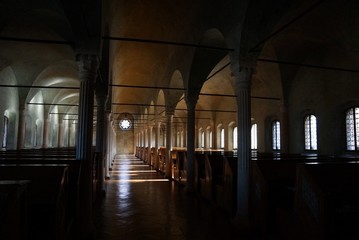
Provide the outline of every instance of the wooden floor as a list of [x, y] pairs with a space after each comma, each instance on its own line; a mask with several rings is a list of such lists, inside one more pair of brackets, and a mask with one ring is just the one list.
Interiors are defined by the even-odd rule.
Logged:
[[95, 213], [95, 223], [97, 230], [97, 239], [102, 240], [116, 240], [121, 239], [132, 240], [136, 239], [159, 240], [164, 240], [201, 239], [205, 240], [212, 239], [220, 240], [231, 239], [248, 239], [239, 235], [231, 218], [210, 203], [203, 201], [200, 197], [188, 194], [175, 182], [167, 179], [137, 158], [132, 155], [126, 156], [122, 155], [116, 157], [111, 174], [111, 179], [106, 181], [106, 195], [96, 208]]

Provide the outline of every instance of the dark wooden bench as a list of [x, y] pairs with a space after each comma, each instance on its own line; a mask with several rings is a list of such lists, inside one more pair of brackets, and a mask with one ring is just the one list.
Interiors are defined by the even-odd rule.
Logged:
[[299, 164], [297, 171], [297, 187], [295, 197], [295, 222], [297, 227], [296, 235], [300, 237], [304, 236], [313, 239], [359, 239], [359, 163], [323, 163], [321, 164]]
[[160, 147], [158, 150], [158, 170], [163, 173], [165, 173], [166, 165], [166, 148], [164, 147]]
[[250, 202], [251, 204], [251, 213], [253, 226], [257, 233], [265, 236], [280, 232], [288, 232], [288, 229], [294, 225], [293, 221], [294, 203], [294, 197], [296, 189], [296, 170], [297, 164], [308, 163], [329, 163], [340, 162], [344, 163], [354, 159], [327, 157], [329, 156], [300, 156], [296, 155], [291, 156], [289, 155], [277, 156], [273, 159], [267, 158], [259, 160], [251, 160], [252, 169]]
[[10, 180], [2, 180], [0, 183], [0, 235], [1, 239], [14, 240], [23, 240], [28, 239], [28, 215], [27, 211], [28, 205], [28, 198], [27, 194], [30, 181], [26, 180]]
[[197, 190], [201, 197], [209, 201], [213, 201], [213, 180], [212, 167], [208, 158], [208, 155], [201, 153], [196, 153], [195, 158], [196, 156], [195, 167], [195, 181], [199, 181], [197, 183]]
[[172, 161], [172, 171], [173, 179], [177, 181], [182, 185], [185, 185], [186, 179], [186, 151], [184, 150], [173, 150], [175, 151], [171, 151]]
[[223, 180], [222, 185], [217, 185], [216, 192], [216, 202], [219, 206], [230, 214], [234, 214], [236, 211], [237, 188], [237, 184], [238, 172], [237, 168], [238, 166], [238, 158], [235, 156], [224, 156], [223, 161]]
[[277, 225], [278, 220], [276, 216], [277, 211], [289, 211], [293, 210], [295, 185], [296, 167], [297, 161], [274, 160], [265, 160], [251, 161], [252, 167], [250, 203], [251, 203], [251, 213], [253, 225], [259, 235], [265, 236], [274, 232]]
[[29, 239], [65, 239], [66, 230], [68, 225], [67, 221], [68, 207], [68, 165], [62, 164], [43, 165], [39, 164], [0, 164], [0, 180], [30, 180], [28, 191], [28, 207]]
[[211, 184], [212, 192], [212, 201], [216, 202], [216, 200], [218, 197], [217, 189], [223, 187], [224, 173], [224, 158], [222, 154], [206, 154], [208, 160], [211, 167], [212, 175], [212, 181], [211, 179], [212, 185]]

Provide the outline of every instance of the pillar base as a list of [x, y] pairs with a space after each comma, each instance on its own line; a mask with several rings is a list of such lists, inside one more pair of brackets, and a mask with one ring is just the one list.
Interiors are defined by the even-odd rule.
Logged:
[[80, 235], [80, 240], [95, 240], [96, 238], [96, 229], [93, 223], [91, 222], [92, 223], [83, 224], [82, 226], [82, 230], [79, 235]]
[[243, 217], [237, 216], [232, 220], [231, 224], [232, 223], [238, 230], [238, 236], [240, 236], [244, 238], [252, 236], [253, 233], [249, 219]]
[[104, 198], [106, 195], [106, 190], [104, 189], [98, 189], [97, 191], [97, 195], [100, 197]]

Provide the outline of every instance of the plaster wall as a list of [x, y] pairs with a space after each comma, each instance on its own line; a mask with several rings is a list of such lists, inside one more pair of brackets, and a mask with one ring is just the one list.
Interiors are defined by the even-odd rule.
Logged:
[[[17, 88], [0, 88], [0, 121], [1, 137], [3, 133], [4, 119], [3, 115], [6, 115], [9, 119], [7, 143], [6, 149], [16, 149], [17, 143], [18, 127], [17, 129], [18, 124], [19, 108], [19, 97]], [[0, 82], [3, 84], [16, 85], [17, 83], [16, 78], [11, 68], [7, 67], [0, 71]]]
[[116, 150], [117, 154], [134, 154], [134, 134], [133, 130], [118, 130], [116, 136]]
[[359, 84], [354, 75], [349, 73], [334, 71], [311, 71], [307, 70], [302, 72], [293, 82], [288, 103], [289, 107], [290, 140], [291, 144], [290, 146], [291, 152], [299, 153], [304, 151], [304, 132], [303, 128], [305, 115], [310, 113], [316, 115], [317, 119], [318, 154], [340, 154], [346, 151], [345, 113], [348, 107], [359, 106], [359, 100], [358, 96]]

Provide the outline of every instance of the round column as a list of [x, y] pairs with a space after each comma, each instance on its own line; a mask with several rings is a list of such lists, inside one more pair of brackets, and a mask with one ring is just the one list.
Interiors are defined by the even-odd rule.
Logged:
[[166, 109], [166, 162], [165, 177], [167, 178], [171, 178], [172, 174], [171, 172], [172, 168], [171, 154], [172, 146], [172, 131], [173, 119], [174, 111], [171, 107], [171, 109]]
[[80, 90], [78, 120], [78, 134], [76, 152], [76, 159], [82, 161], [81, 168], [79, 198], [79, 228], [81, 235], [85, 238], [93, 236], [95, 229], [92, 219], [92, 211], [93, 207], [92, 203], [93, 193], [92, 153], [93, 125], [94, 91], [94, 84], [96, 77], [98, 65], [98, 58], [96, 55], [84, 54], [76, 56], [78, 57], [80, 81]]
[[19, 110], [19, 115], [18, 130], [17, 147], [17, 149], [22, 149], [24, 148], [25, 134], [25, 111], [26, 111], [25, 107], [20, 107]]
[[49, 138], [48, 133], [49, 124], [50, 120], [48, 119], [47, 119], [44, 121], [43, 136], [43, 141], [42, 148], [48, 148], [48, 136]]
[[189, 192], [193, 192], [194, 190], [194, 172], [195, 150], [195, 109], [197, 102], [198, 98], [190, 97], [186, 96], [187, 112], [187, 142], [186, 140], [187, 146], [187, 176], [186, 191]]
[[107, 97], [105, 89], [102, 88], [102, 86], [97, 86], [96, 91], [97, 111], [96, 134], [96, 149], [98, 160], [97, 158], [98, 164], [98, 190], [101, 195], [105, 195], [104, 180], [105, 171], [104, 164], [104, 146], [103, 144], [105, 140], [104, 135], [105, 137], [105, 105]]
[[238, 125], [238, 163], [237, 170], [238, 174], [237, 183], [237, 202], [236, 206], [237, 210], [236, 215], [237, 218], [243, 226], [249, 226], [249, 204], [250, 182], [251, 141], [250, 128], [251, 130], [251, 108], [250, 85], [252, 73], [252, 68], [250, 67], [241, 66], [236, 70], [234, 71], [236, 92], [237, 96], [237, 105], [238, 109], [237, 113]]
[[57, 139], [58, 146], [59, 148], [64, 146], [63, 141], [63, 135], [64, 131], [63, 122], [61, 122], [60, 124], [59, 122], [58, 129], [58, 141]]

